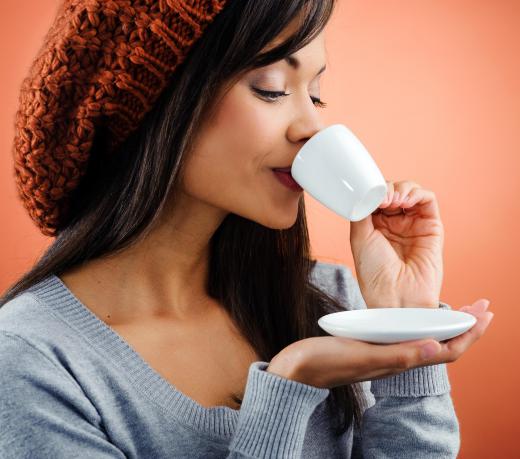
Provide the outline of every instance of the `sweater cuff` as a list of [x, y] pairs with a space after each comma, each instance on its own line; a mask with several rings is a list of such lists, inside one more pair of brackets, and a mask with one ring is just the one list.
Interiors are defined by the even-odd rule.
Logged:
[[418, 397], [423, 396], [438, 395], [450, 392], [451, 388], [449, 381], [446, 364], [442, 363], [433, 365], [414, 368], [405, 371], [396, 375], [371, 381], [371, 392], [377, 397], [391, 396], [404, 397]]
[[308, 421], [315, 408], [326, 399], [330, 392], [328, 388], [320, 388], [295, 381], [265, 371], [269, 364], [265, 362], [260, 361], [250, 364], [247, 383], [235, 433], [229, 445], [229, 449], [249, 457], [261, 458], [284, 457], [300, 457]]
[[[376, 396], [381, 397], [386, 396], [409, 397], [414, 397], [434, 395], [438, 395], [449, 392], [451, 388], [449, 381], [446, 364], [438, 364], [410, 369], [396, 375], [371, 381], [371, 392]], [[453, 309], [446, 303], [440, 302], [439, 309]]]

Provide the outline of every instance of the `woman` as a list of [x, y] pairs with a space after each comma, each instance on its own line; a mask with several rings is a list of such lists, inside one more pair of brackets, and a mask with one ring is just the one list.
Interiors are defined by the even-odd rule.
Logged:
[[[351, 243], [360, 285], [346, 266], [311, 261], [303, 196], [280, 183], [272, 170], [289, 166], [301, 145], [323, 127], [319, 118], [319, 77], [325, 67], [324, 28], [333, 10], [333, 0], [150, 2], [65, 0], [22, 89], [15, 144], [17, 182], [23, 203], [42, 233], [57, 237], [34, 267], [4, 294], [0, 314], [2, 424], [0, 430], [1, 457], [191, 457], [456, 457], [460, 439], [445, 363], [455, 360], [483, 333], [490, 319], [482, 301], [467, 309], [478, 317], [478, 324], [463, 335], [443, 343], [428, 340], [383, 346], [328, 336], [316, 325], [319, 316], [344, 309], [422, 304], [426, 307], [450, 307], [439, 301], [442, 272], [442, 228], [433, 193], [411, 182], [389, 182], [389, 195], [379, 212], [351, 225]], [[395, 200], [398, 191], [411, 198], [406, 204]], [[429, 354], [421, 355], [422, 344], [434, 345]], [[409, 243], [406, 259], [401, 251], [404, 239]]]

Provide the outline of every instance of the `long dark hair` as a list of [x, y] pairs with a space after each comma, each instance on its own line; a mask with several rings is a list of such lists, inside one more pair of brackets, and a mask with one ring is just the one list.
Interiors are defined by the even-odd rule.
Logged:
[[[34, 266], [10, 287], [0, 300], [0, 306], [52, 273], [58, 275], [89, 260], [120, 252], [143, 239], [170, 205], [174, 204], [187, 156], [201, 122], [215, 106], [214, 96], [220, 88], [230, 84], [245, 71], [281, 60], [307, 44], [322, 30], [332, 13], [336, 0], [264, 0], [260, 1], [230, 0], [174, 73], [172, 80], [140, 125], [110, 157], [105, 154], [106, 134], [100, 129], [94, 141], [86, 174], [72, 196], [72, 216], [59, 230], [55, 239]], [[269, 361], [282, 349], [295, 341], [309, 337], [327, 335], [317, 325], [318, 318], [328, 313], [344, 310], [345, 306], [310, 282], [310, 274], [316, 261], [311, 259], [303, 195], [301, 196], [296, 224], [287, 230], [271, 229], [232, 213], [228, 214], [211, 238], [207, 293], [224, 306], [238, 327], [264, 361]], [[327, 402], [332, 416], [338, 420], [336, 431], [338, 435], [350, 428], [353, 417], [359, 428], [364, 401], [360, 385], [353, 384], [333, 388]], [[296, 32], [282, 43], [265, 53], [259, 53], [295, 19], [300, 21]]]

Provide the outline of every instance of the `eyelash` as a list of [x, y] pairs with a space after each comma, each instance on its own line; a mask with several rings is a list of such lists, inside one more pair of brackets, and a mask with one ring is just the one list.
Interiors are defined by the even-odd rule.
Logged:
[[[268, 91], [262, 90], [258, 88], [253, 88], [254, 91], [265, 97], [278, 97], [291, 95], [282, 92]], [[319, 108], [325, 108], [327, 105], [327, 103], [317, 98], [311, 96], [311, 99], [315, 105]], [[277, 103], [279, 102], [278, 100], [274, 100], [269, 102]]]

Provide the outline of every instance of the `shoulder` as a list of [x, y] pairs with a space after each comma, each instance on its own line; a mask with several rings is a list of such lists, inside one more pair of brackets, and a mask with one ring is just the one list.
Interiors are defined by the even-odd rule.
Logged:
[[12, 384], [15, 378], [25, 374], [27, 379], [31, 379], [34, 384], [38, 384], [37, 379], [44, 378], [49, 381], [54, 380], [58, 386], [66, 381], [77, 390], [80, 386], [71, 370], [71, 363], [85, 358], [86, 354], [90, 355], [76, 330], [65, 321], [55, 312], [51, 303], [31, 289], [27, 289], [0, 307], [0, 371], [8, 380], [3, 382]]
[[336, 298], [345, 305], [346, 309], [365, 309], [366, 305], [360, 291], [358, 283], [351, 270], [348, 266], [340, 263], [331, 263], [317, 260], [311, 273], [311, 282], [318, 287]]
[[0, 309], [0, 383], [5, 390], [0, 391], [0, 405], [6, 403], [11, 409], [9, 416], [25, 416], [29, 419], [35, 403], [48, 404], [49, 410], [68, 410], [73, 408], [80, 410], [94, 422], [99, 420], [97, 412], [86, 398], [82, 387], [77, 379], [72, 367], [84, 352], [84, 348], [78, 348], [78, 340], [74, 330], [52, 312], [50, 305], [46, 304], [43, 299], [27, 290], [4, 304]]
[[1, 457], [65, 457], [74, 448], [85, 453], [85, 457], [116, 457], [101, 455], [101, 448], [104, 441], [101, 416], [82, 388], [65, 367], [29, 338], [4, 330], [0, 330], [0, 383], [2, 387], [0, 394], [0, 406], [2, 406], [2, 429], [0, 433], [0, 450], [9, 455]]
[[35, 294], [28, 291], [24, 291], [0, 307], [0, 332], [6, 332], [16, 334], [30, 334], [36, 332], [47, 324], [42, 324], [50, 317], [46, 312], [44, 306], [39, 298]]
[[71, 333], [67, 330], [66, 324], [62, 321], [52, 312], [52, 308], [41, 298], [30, 290], [26, 290], [4, 304], [0, 309], [0, 333], [5, 334], [18, 336], [29, 343], [41, 345], [45, 343], [50, 344], [57, 341], [63, 341], [66, 335]]
[[351, 281], [352, 275], [350, 268], [343, 264], [332, 263], [316, 260], [316, 261], [311, 273], [311, 279], [313, 283], [321, 287], [340, 287]]
[[[59, 361], [35, 343], [20, 335], [0, 329], [0, 383], [3, 389], [0, 393], [0, 403], [4, 408], [2, 414], [14, 423], [38, 421], [38, 416], [43, 416], [47, 413], [74, 410], [88, 417], [94, 422], [99, 422], [99, 417], [96, 411], [86, 399], [83, 391], [79, 384]], [[12, 425], [10, 429], [17, 430]], [[46, 422], [43, 418], [39, 422]]]
[[36, 374], [38, 370], [54, 371], [56, 375], [61, 374], [61, 378], [68, 375], [63, 364], [60, 360], [67, 354], [66, 348], [74, 334], [65, 323], [52, 313], [51, 308], [37, 295], [28, 289], [4, 304], [0, 309], [0, 353], [1, 357], [0, 362], [1, 372], [5, 375], [7, 371], [21, 371], [25, 369], [28, 373]]

